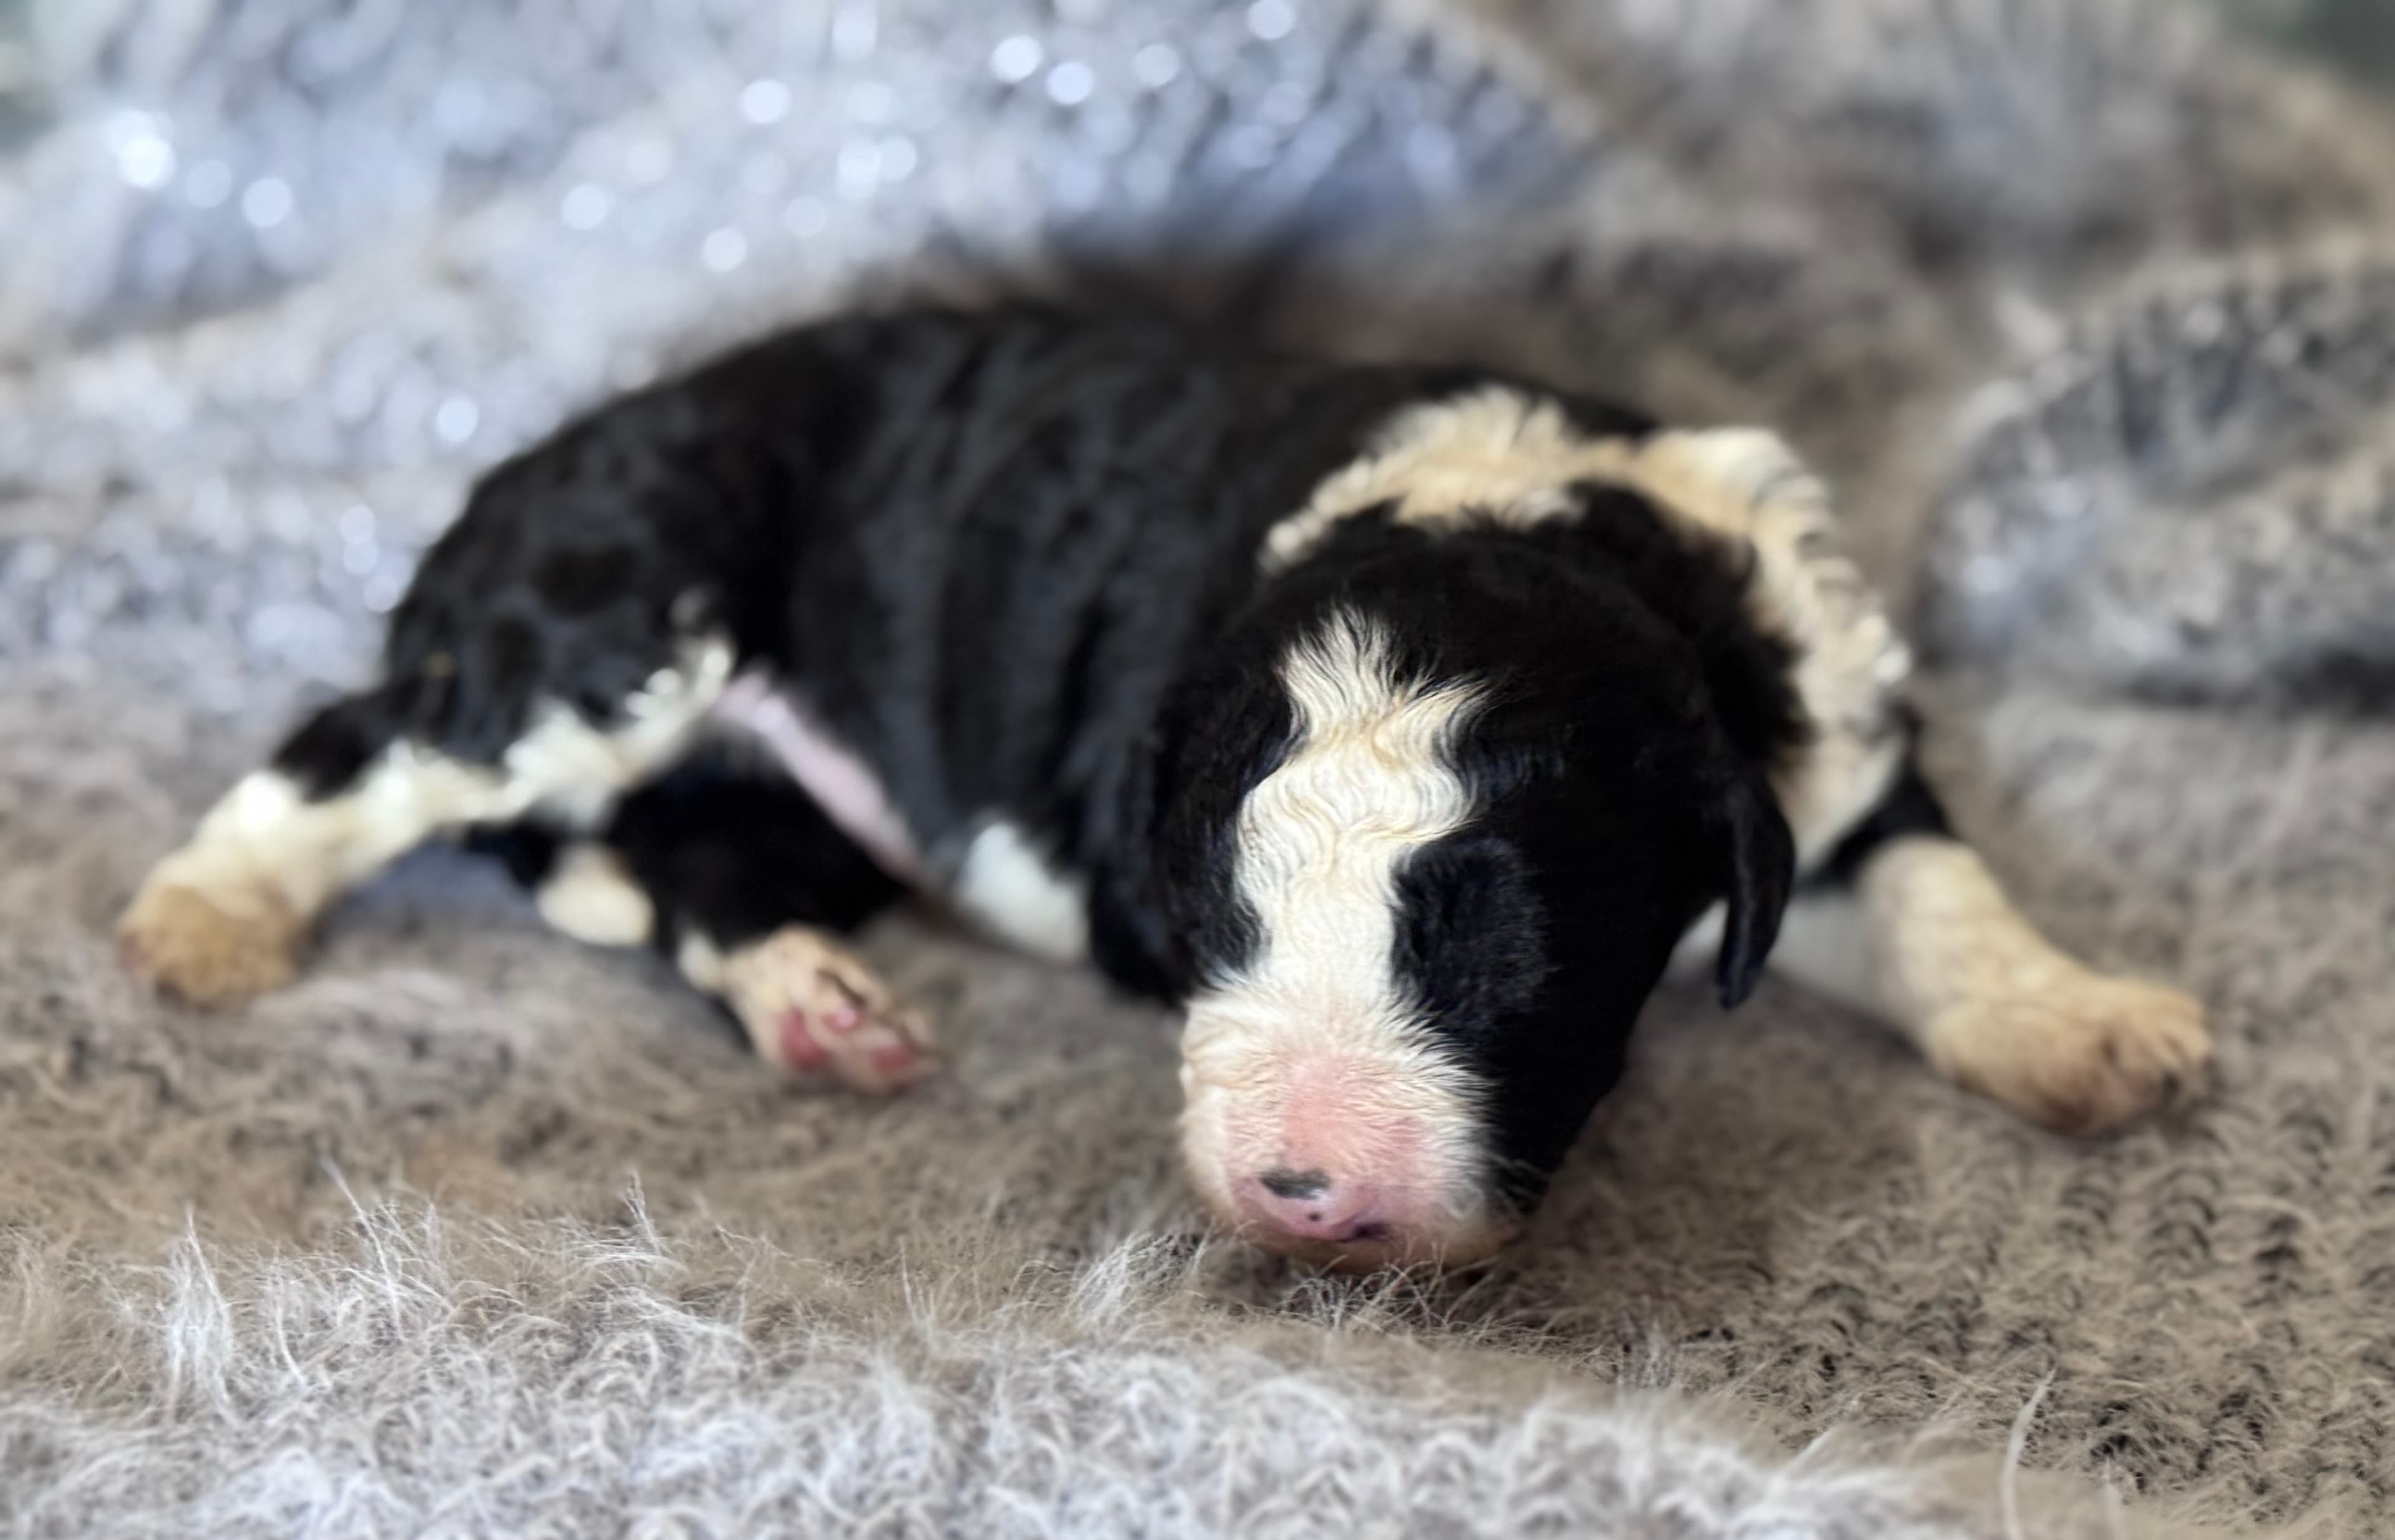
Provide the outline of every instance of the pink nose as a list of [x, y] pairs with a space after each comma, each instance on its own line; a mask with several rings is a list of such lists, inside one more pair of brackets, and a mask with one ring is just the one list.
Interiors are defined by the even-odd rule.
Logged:
[[1275, 1168], [1255, 1178], [1246, 1206], [1263, 1226], [1292, 1239], [1337, 1241], [1372, 1238], [1380, 1228], [1372, 1212], [1378, 1195], [1370, 1184], [1338, 1182], [1319, 1170], [1301, 1172]]

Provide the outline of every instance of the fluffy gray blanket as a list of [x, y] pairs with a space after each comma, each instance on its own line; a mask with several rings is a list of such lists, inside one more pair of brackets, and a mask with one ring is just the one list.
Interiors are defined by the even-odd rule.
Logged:
[[[0, 168], [0, 1516], [12, 1534], [2109, 1536], [2212, 1524], [2362, 1536], [2395, 1520], [2395, 140], [2360, 107], [2215, 42], [2161, 0], [59, 0], [35, 13], [51, 125]], [[109, 927], [138, 877], [306, 699], [362, 673], [377, 620], [474, 471], [582, 405], [721, 339], [875, 294], [1103, 285], [1317, 349], [1495, 358], [1694, 417], [1782, 425], [1841, 485], [1860, 547], [1931, 647], [1934, 753], [1957, 810], [2034, 912], [2081, 953], [2199, 989], [2221, 1035], [2217, 1095], [2177, 1122], [2077, 1146], [1954, 1092], [1870, 1026], [1780, 988], [1731, 1016], [1669, 995], [1528, 1240], [1481, 1277], [1328, 1281], [1209, 1240], [1175, 1177], [1171, 1027], [1064, 975], [904, 922], [870, 946], [959, 1045], [955, 1082], [888, 1106], [774, 1084], [659, 964], [557, 939], [493, 873], [454, 855], [418, 858], [338, 912], [299, 987], [222, 1017], [161, 1008], [117, 970]]]

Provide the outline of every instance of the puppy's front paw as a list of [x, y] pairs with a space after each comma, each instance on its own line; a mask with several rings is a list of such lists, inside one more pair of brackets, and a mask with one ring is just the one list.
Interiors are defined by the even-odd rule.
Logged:
[[120, 949], [129, 966], [161, 990], [198, 1006], [226, 1007], [290, 982], [303, 927], [286, 904], [268, 888], [245, 888], [234, 894], [214, 894], [196, 886], [154, 877], [142, 887], [118, 925]]
[[931, 1033], [922, 1015], [895, 1002], [892, 992], [858, 957], [819, 930], [790, 925], [724, 958], [723, 994], [762, 1057], [800, 1074], [829, 1072], [858, 1090], [885, 1095], [906, 1088], [937, 1067]]
[[1929, 1026], [1925, 1043], [1932, 1062], [1959, 1085], [1991, 1097], [2057, 1132], [2078, 1135], [2099, 1133], [2195, 1095], [2203, 1089], [2211, 1049], [2201, 1003], [2180, 991], [2141, 980], [2109, 977], [2073, 967], [2052, 977], [1987, 997], [1969, 998], [1939, 1013]]

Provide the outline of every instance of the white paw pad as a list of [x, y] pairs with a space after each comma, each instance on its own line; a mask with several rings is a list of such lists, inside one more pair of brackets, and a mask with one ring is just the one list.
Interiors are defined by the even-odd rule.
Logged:
[[723, 958], [722, 994], [763, 1058], [801, 1075], [830, 1073], [854, 1088], [880, 1095], [899, 1091], [933, 1071], [938, 1065], [928, 1025], [920, 1014], [900, 1003], [863, 961], [821, 931], [791, 925]]
[[2095, 1134], [2194, 1095], [2203, 1088], [2211, 1049], [2201, 1003], [2180, 991], [2140, 980], [2108, 977], [2074, 968], [2048, 981], [1991, 996], [1969, 999], [1938, 1014], [1927, 1037], [1931, 1058], [1955, 1082], [1984, 1095], [2052, 1129], [2070, 1134]]

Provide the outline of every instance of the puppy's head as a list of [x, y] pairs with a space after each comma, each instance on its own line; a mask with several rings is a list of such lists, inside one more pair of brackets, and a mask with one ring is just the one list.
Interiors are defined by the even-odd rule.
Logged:
[[1345, 1266], [1478, 1258], [1504, 1241], [1535, 1202], [1596, 1101], [1620, 1077], [1631, 1026], [1686, 927], [1715, 899], [1727, 909], [1717, 977], [1726, 1004], [1748, 992], [1772, 942], [1793, 875], [1790, 833], [1700, 648], [1602, 574], [1558, 574], [1501, 539], [1448, 543], [1438, 561], [1337, 562], [1281, 585], [1198, 693], [1164, 803], [1164, 906], [1191, 962], [1183, 1068], [1184, 1154], [1194, 1184], [1225, 1224], [1272, 1248]]

